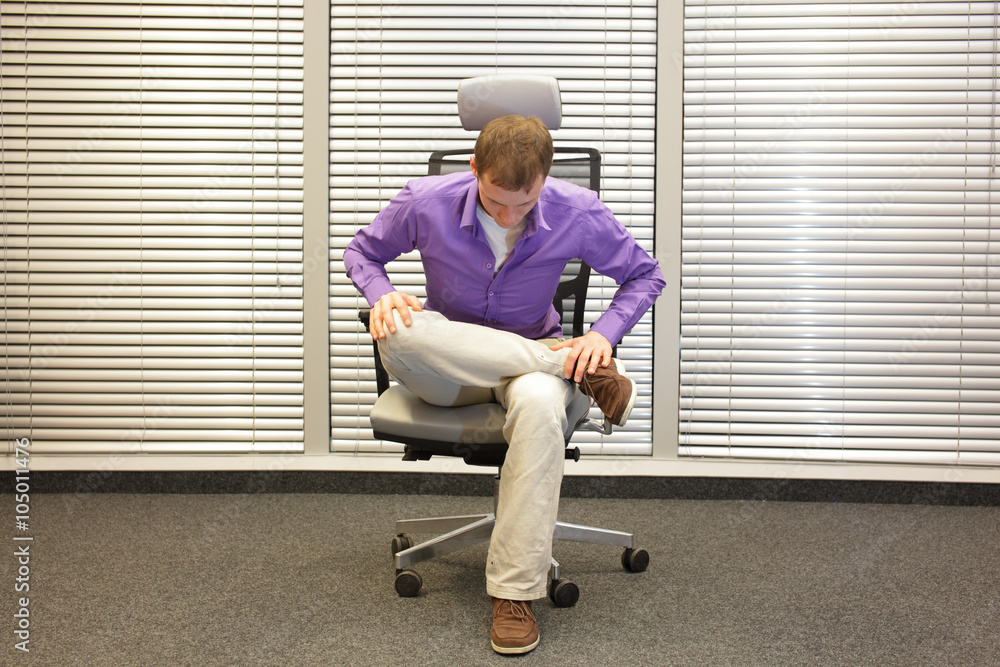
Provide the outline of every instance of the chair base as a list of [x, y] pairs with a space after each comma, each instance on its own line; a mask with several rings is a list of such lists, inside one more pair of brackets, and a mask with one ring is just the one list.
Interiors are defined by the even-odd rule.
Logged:
[[[397, 574], [396, 590], [403, 598], [416, 596], [422, 584], [419, 575], [411, 569], [412, 565], [489, 540], [496, 522], [494, 513], [401, 520], [396, 523], [397, 536], [393, 541], [394, 560]], [[553, 535], [553, 539], [603, 545], [624, 547], [622, 562], [624, 569], [635, 572], [644, 570], [649, 561], [646, 551], [633, 549], [633, 534], [557, 521]], [[549, 597], [558, 607], [574, 606], [579, 596], [579, 589], [571, 582], [560, 578], [560, 564], [553, 557], [550, 569]], [[414, 545], [408, 533], [443, 533], [434, 538]]]
[[[494, 513], [485, 514], [400, 520], [396, 524], [397, 535], [432, 533], [444, 533], [439, 536], [405, 549], [394, 554], [396, 570], [401, 570], [421, 562], [489, 540], [496, 521]], [[556, 522], [553, 538], [559, 540], [633, 548], [633, 535], [629, 533], [561, 522]]]

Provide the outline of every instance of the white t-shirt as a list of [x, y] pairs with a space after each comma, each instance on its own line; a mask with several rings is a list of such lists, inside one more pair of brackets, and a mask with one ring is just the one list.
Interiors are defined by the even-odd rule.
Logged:
[[487, 239], [496, 259], [494, 274], [500, 269], [508, 254], [513, 248], [526, 226], [523, 220], [510, 229], [505, 229], [497, 224], [495, 220], [480, 206], [477, 206], [477, 217], [486, 235]]

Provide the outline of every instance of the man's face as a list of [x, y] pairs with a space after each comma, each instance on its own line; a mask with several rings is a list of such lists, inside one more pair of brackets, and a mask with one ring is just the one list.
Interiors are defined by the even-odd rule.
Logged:
[[527, 191], [521, 190], [511, 191], [494, 184], [487, 174], [479, 173], [476, 169], [473, 157], [472, 162], [472, 169], [478, 181], [479, 197], [479, 203], [501, 228], [509, 229], [517, 225], [528, 213], [538, 201], [545, 179], [539, 175], [533, 186]]

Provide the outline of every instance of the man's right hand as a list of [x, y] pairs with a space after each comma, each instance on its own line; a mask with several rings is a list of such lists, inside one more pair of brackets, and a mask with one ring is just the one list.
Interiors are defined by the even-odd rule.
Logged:
[[395, 333], [396, 329], [395, 321], [392, 310], [398, 311], [405, 326], [410, 326], [412, 319], [410, 313], [411, 308], [414, 312], [421, 312], [422, 308], [420, 301], [414, 296], [397, 291], [393, 291], [382, 296], [371, 308], [369, 318], [369, 330], [373, 340], [384, 339], [388, 333]]

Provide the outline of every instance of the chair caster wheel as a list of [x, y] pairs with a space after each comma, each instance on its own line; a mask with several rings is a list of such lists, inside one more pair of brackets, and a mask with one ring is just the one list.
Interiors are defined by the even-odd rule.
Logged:
[[627, 571], [635, 573], [642, 572], [647, 569], [649, 562], [649, 553], [644, 549], [626, 548], [622, 555], [622, 565]]
[[566, 580], [553, 580], [550, 585], [549, 594], [549, 598], [557, 607], [573, 607], [577, 602], [580, 594], [578, 586], [573, 582]]
[[422, 580], [419, 574], [412, 570], [402, 570], [397, 573], [395, 581], [395, 590], [400, 597], [416, 597], [422, 585]]
[[414, 546], [414, 541], [409, 535], [401, 534], [393, 538], [391, 547], [393, 556], [398, 553]]

